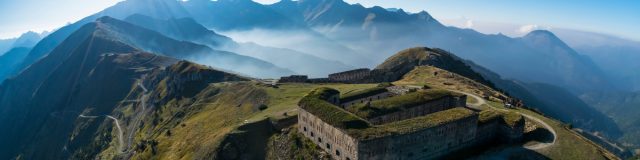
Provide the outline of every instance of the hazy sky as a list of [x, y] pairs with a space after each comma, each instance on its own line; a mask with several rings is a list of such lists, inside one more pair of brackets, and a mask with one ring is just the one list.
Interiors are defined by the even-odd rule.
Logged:
[[[599, 1], [571, 0], [482, 0], [381, 0], [345, 0], [350, 3], [360, 3], [367, 7], [378, 5], [387, 8], [402, 8], [407, 11], [414, 12], [425, 10], [438, 19], [458, 19], [463, 18], [471, 20], [469, 24], [475, 21], [496, 22], [522, 25], [539, 26], [558, 28], [567, 28], [606, 33], [636, 40], [640, 40], [640, 29], [636, 29], [640, 24], [640, 1], [634, 0]], [[80, 19], [114, 4], [122, 0], [0, 0], [0, 38], [14, 37], [29, 30], [39, 31], [50, 30]], [[278, 0], [256, 0], [262, 3], [272, 3]]]

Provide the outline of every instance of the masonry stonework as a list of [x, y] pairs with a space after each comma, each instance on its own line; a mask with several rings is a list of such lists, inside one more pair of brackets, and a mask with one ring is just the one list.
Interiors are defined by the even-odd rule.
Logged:
[[[349, 123], [353, 120], [337, 123], [334, 116], [318, 112], [318, 108], [310, 108], [313, 112], [306, 110], [309, 106], [318, 103], [300, 103], [298, 119], [299, 132], [308, 138], [325, 151], [330, 154], [333, 159], [344, 160], [370, 159], [375, 160], [403, 160], [436, 159], [449, 154], [453, 152], [500, 140], [508, 143], [520, 140], [524, 129], [524, 119], [520, 120], [512, 125], [506, 125], [503, 119], [497, 118], [485, 119], [481, 121], [479, 117], [480, 113], [464, 108], [466, 104], [466, 96], [444, 96], [407, 109], [382, 115], [368, 119], [361, 118], [371, 126], [365, 129], [357, 128], [346, 128], [342, 125], [335, 126], [331, 124], [342, 124]], [[356, 116], [342, 107], [345, 103], [340, 103], [339, 92], [335, 91], [328, 94], [320, 94], [323, 100], [333, 105], [327, 105], [317, 104], [323, 107], [331, 107], [327, 112], [341, 112], [339, 116]], [[376, 132], [375, 129], [387, 127], [398, 123], [402, 124], [423, 123], [435, 123], [431, 125], [415, 125], [424, 127], [413, 128], [408, 131], [397, 134], [385, 134], [386, 132]], [[415, 118], [428, 117], [423, 120], [437, 120], [429, 119], [431, 114], [436, 115], [448, 115], [448, 113], [454, 113], [458, 111], [464, 111], [464, 116], [446, 121], [436, 122], [411, 121]], [[362, 133], [369, 133], [382, 135], [363, 136]]]

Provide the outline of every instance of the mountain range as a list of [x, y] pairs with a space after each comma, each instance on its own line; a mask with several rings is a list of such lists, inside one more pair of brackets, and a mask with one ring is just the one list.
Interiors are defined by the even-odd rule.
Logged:
[[[393, 10], [347, 3], [341, 0], [286, 0], [266, 5], [247, 0], [192, 0], [186, 1], [164, 0], [127, 0], [63, 27], [43, 37], [36, 33], [26, 33], [19, 38], [0, 41], [0, 89], [0, 128], [0, 141], [18, 146], [1, 145], [0, 159], [22, 154], [26, 159], [67, 158], [72, 157], [83, 159], [82, 155], [98, 155], [103, 150], [92, 150], [90, 146], [103, 149], [112, 145], [101, 143], [115, 137], [98, 135], [107, 132], [119, 132], [108, 126], [109, 119], [126, 119], [125, 133], [133, 134], [141, 121], [180, 123], [173, 119], [157, 120], [158, 114], [178, 114], [192, 109], [197, 111], [198, 96], [222, 104], [216, 94], [234, 95], [223, 87], [207, 85], [209, 82], [246, 81], [256, 78], [273, 78], [296, 74], [324, 77], [328, 74], [358, 68], [369, 68], [380, 64], [384, 68], [387, 58], [398, 51], [417, 46], [439, 47], [438, 52], [452, 54], [456, 62], [463, 62], [471, 69], [459, 74], [493, 87], [522, 100], [530, 107], [573, 126], [610, 139], [628, 143], [625, 147], [636, 148], [640, 145], [638, 122], [632, 118], [638, 111], [637, 85], [639, 75], [634, 68], [634, 58], [639, 58], [634, 44], [622, 43], [594, 46], [583, 41], [559, 39], [554, 32], [539, 30], [514, 38], [501, 35], [484, 34], [473, 30], [445, 26], [426, 12], [408, 13], [401, 9]], [[122, 158], [129, 158], [136, 147], [132, 139], [124, 140], [128, 145], [110, 149], [125, 153]], [[181, 106], [180, 111], [169, 110], [163, 111], [140, 108], [143, 102], [158, 106]], [[412, 61], [393, 69], [406, 73], [417, 65]], [[259, 94], [250, 87], [242, 85], [242, 95]], [[144, 130], [156, 136], [158, 130]], [[145, 87], [155, 87], [149, 93]], [[246, 110], [257, 110], [253, 105]], [[56, 149], [60, 152], [45, 152]], [[45, 142], [50, 145], [36, 145]]]
[[[473, 62], [500, 75], [501, 79], [511, 79], [523, 82], [523, 84], [551, 84], [567, 91], [564, 95], [573, 100], [580, 94], [612, 88], [612, 84], [602, 71], [589, 58], [580, 55], [549, 31], [536, 31], [520, 38], [512, 38], [502, 35], [487, 35], [471, 30], [444, 26], [426, 12], [408, 13], [402, 10], [390, 11], [380, 7], [367, 8], [357, 4], [349, 4], [339, 0], [327, 0], [283, 1], [268, 5], [264, 5], [250, 1], [220, 0], [222, 1], [186, 1], [181, 3], [194, 18], [208, 28], [218, 30], [232, 38], [237, 38], [263, 45], [292, 49], [323, 48], [322, 53], [312, 54], [327, 59], [334, 59], [358, 67], [369, 67], [380, 62], [396, 51], [416, 46], [425, 45], [444, 49]], [[616, 138], [620, 131], [607, 125], [593, 126], [593, 122], [604, 120], [608, 124], [612, 124], [609, 118], [588, 105], [578, 102], [573, 106], [597, 116], [586, 116], [574, 121], [566, 112], [574, 109], [547, 107], [548, 114], [557, 115], [559, 119], [567, 120], [582, 128], [591, 128], [595, 131], [603, 131]], [[238, 15], [238, 19], [248, 15], [269, 15], [272, 21], [250, 21], [246, 23], [234, 23], [234, 20], [217, 16]], [[368, 62], [360, 63], [355, 60], [348, 60], [355, 56], [367, 55]], [[301, 37], [303, 43], [287, 43], [291, 37]], [[340, 56], [333, 55], [325, 48], [335, 48], [332, 50], [343, 50]], [[557, 92], [539, 91], [534, 93], [555, 95]], [[321, 43], [331, 38], [332, 43]], [[543, 99], [548, 104], [557, 102]], [[243, 10], [235, 10], [230, 8], [243, 8]], [[335, 47], [336, 42], [342, 47]], [[311, 48], [306, 44], [314, 44]]]

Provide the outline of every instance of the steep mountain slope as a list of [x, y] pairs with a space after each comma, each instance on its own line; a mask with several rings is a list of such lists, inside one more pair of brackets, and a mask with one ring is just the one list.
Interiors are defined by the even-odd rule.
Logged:
[[40, 34], [35, 32], [30, 31], [25, 33], [24, 33], [19, 37], [16, 39], [12, 46], [13, 47], [33, 47], [39, 41], [43, 38]]
[[291, 20], [290, 18], [277, 12], [266, 6], [256, 2], [245, 0], [222, 0], [218, 1], [196, 0], [194, 1], [183, 1], [182, 4], [191, 14], [193, 18], [208, 28], [213, 29], [233, 38], [237, 41], [244, 42], [254, 42], [260, 45], [264, 46], [289, 49], [305, 53], [328, 60], [341, 62], [350, 66], [363, 67], [371, 67], [370, 58], [354, 51], [353, 49], [326, 37], [307, 27], [306, 24]]
[[579, 53], [589, 57], [609, 76], [613, 78], [616, 86], [620, 89], [628, 91], [636, 91], [640, 90], [640, 71], [636, 69], [639, 68], [640, 64], [635, 61], [640, 58], [640, 42], [626, 39], [604, 34], [566, 29], [552, 29], [560, 38]]
[[15, 38], [11, 38], [9, 39], [0, 39], [0, 55], [3, 54], [12, 48], [12, 44], [14, 43], [16, 39]]
[[[557, 73], [565, 76], [555, 76], [551, 75], [554, 79], [541, 82], [563, 86], [573, 91], [578, 91], [578, 93], [583, 93], [594, 90], [604, 90], [611, 89], [613, 86], [608, 83], [608, 78], [600, 68], [588, 58], [580, 55], [552, 33], [544, 30], [537, 30], [529, 33], [525, 36], [521, 38], [527, 45], [545, 55], [540, 55], [538, 56], [552, 58], [555, 60], [548, 63], [553, 68], [557, 69]], [[592, 85], [594, 84], [599, 84], [600, 86], [585, 88], [584, 86]], [[565, 82], [557, 84], [552, 82]]]
[[54, 32], [45, 37], [35, 45], [26, 58], [17, 66], [13, 68], [10, 68], [10, 76], [16, 75], [27, 68], [29, 66], [47, 55], [70, 35], [84, 25], [90, 23], [103, 16], [111, 16], [115, 18], [123, 19], [127, 16], [138, 13], [148, 15], [159, 18], [180, 17], [185, 17], [189, 14], [183, 11], [185, 10], [179, 5], [177, 1], [171, 0], [126, 0], [95, 14], [86, 17], [78, 21], [58, 29]]
[[119, 38], [126, 42], [144, 50], [150, 52], [162, 54], [171, 57], [191, 60], [200, 63], [227, 70], [259, 77], [275, 77], [292, 74], [294, 73], [286, 69], [280, 68], [270, 63], [250, 57], [240, 55], [230, 52], [214, 50], [206, 46], [184, 41], [175, 40], [164, 36], [157, 32], [140, 27], [115, 19], [107, 17], [102, 17], [98, 21], [108, 26], [110, 31]]
[[[0, 85], [0, 108], [0, 141], [7, 142], [0, 144], [0, 159], [22, 158], [27, 159], [53, 159], [125, 158], [132, 156], [135, 150], [142, 152], [138, 145], [144, 145], [148, 142], [133, 137], [145, 123], [148, 129], [164, 128], [166, 120], [157, 114], [176, 114], [177, 108], [167, 107], [175, 103], [193, 106], [196, 101], [181, 101], [196, 95], [211, 83], [231, 81], [246, 81], [246, 78], [223, 72], [199, 65], [142, 51], [130, 45], [120, 32], [116, 31], [109, 18], [101, 18], [96, 22], [85, 25], [52, 51], [50, 55], [35, 63], [19, 75], [6, 81]], [[241, 96], [247, 93], [237, 88], [226, 92], [211, 87], [199, 100], [213, 102], [218, 93], [227, 95], [241, 101]], [[145, 130], [144, 134], [161, 135], [166, 131]], [[162, 53], [168, 55], [177, 55], [172, 53]], [[231, 103], [225, 99], [222, 103]]]
[[638, 107], [640, 103], [640, 92], [603, 92], [599, 93], [595, 93], [587, 94], [580, 97], [588, 103], [593, 104], [597, 109], [613, 118], [620, 127], [624, 131], [624, 135], [617, 140], [627, 147], [636, 148], [640, 148], [640, 138], [636, 135], [640, 134], [640, 120], [638, 120], [637, 115], [640, 114], [640, 110]]
[[[76, 146], [87, 144], [87, 139], [79, 138], [69, 138], [72, 132], [74, 121], [84, 121], [77, 116], [85, 112], [90, 112], [94, 115], [108, 115], [117, 104], [122, 100], [135, 84], [135, 79], [140, 77], [146, 72], [145, 68], [161, 67], [175, 60], [155, 56], [151, 54], [141, 52], [121, 42], [115, 41], [102, 26], [96, 23], [86, 25], [54, 50], [51, 55], [34, 64], [18, 76], [2, 83], [0, 97], [0, 109], [2, 128], [2, 141], [8, 143], [3, 143], [1, 158], [5, 159], [21, 155], [22, 158], [31, 159], [62, 158], [68, 156], [67, 150], [74, 150]], [[86, 125], [92, 129], [77, 133], [72, 137], [93, 135], [98, 121]]]
[[1, 55], [0, 56], [0, 83], [6, 79], [9, 74], [11, 68], [13, 68], [18, 65], [19, 65], [21, 61], [25, 58], [31, 49], [32, 48], [20, 47], [16, 47]]
[[[531, 39], [540, 37], [531, 36], [527, 38], [511, 38], [501, 35], [487, 35], [471, 30], [444, 26], [425, 12], [415, 13], [407, 13], [401, 10], [389, 11], [379, 7], [366, 8], [357, 4], [349, 4], [339, 0], [306, 0], [302, 1], [283, 1], [268, 6], [296, 21], [304, 22], [308, 26], [330, 38], [336, 40], [357, 51], [368, 55], [376, 61], [383, 61], [390, 53], [410, 47], [422, 45], [432, 46], [456, 53], [461, 58], [472, 60], [478, 64], [494, 71], [506, 78], [515, 79], [528, 82], [538, 82], [566, 86], [571, 92], [580, 92], [586, 90], [596, 90], [610, 86], [599, 70], [591, 70], [593, 63], [578, 55], [560, 41], [550, 41], [544, 44], [538, 45], [533, 44]], [[547, 37], [554, 39], [555, 35]], [[573, 83], [577, 80], [581, 83]]]
[[11, 75], [12, 69], [18, 66], [24, 59], [28, 53], [35, 44], [42, 39], [41, 35], [37, 33], [31, 31], [21, 35], [21, 36], [16, 39], [7, 40], [6, 42], [11, 44], [6, 44], [8, 48], [7, 52], [0, 48], [0, 83], [6, 79], [7, 77]]
[[200, 44], [208, 46], [214, 49], [227, 45], [229, 43], [234, 43], [233, 40], [228, 37], [218, 34], [215, 32], [207, 29], [194, 20], [190, 18], [182, 18], [156, 19], [149, 16], [144, 15], [140, 14], [135, 14], [122, 19], [126, 22], [159, 32], [173, 39], [189, 41]]
[[[140, 26], [154, 30], [175, 39], [180, 40], [193, 42], [199, 44], [205, 45], [213, 49], [228, 51], [260, 59], [291, 70], [297, 73], [303, 73], [315, 77], [320, 77], [329, 74], [353, 68], [336, 61], [331, 61], [296, 51], [288, 49], [275, 48], [262, 46], [252, 43], [238, 43], [227, 37], [218, 34], [213, 31], [207, 29], [193, 20], [188, 18], [161, 20], [151, 18], [147, 16], [136, 14], [126, 18], [125, 21]], [[323, 68], [321, 71], [317, 68]], [[287, 57], [286, 59], [282, 57]]]
[[304, 25], [292, 21], [285, 16], [267, 8], [260, 4], [249, 0], [220, 0], [216, 1], [200, 0], [193, 0], [189, 1], [183, 1], [182, 4], [195, 20], [210, 28], [214, 28], [220, 30], [245, 30], [257, 28], [297, 29], [304, 28]]

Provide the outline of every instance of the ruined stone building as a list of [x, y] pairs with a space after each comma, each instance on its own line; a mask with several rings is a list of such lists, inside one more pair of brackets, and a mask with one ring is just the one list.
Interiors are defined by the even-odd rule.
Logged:
[[[514, 142], [521, 139], [524, 128], [524, 119], [520, 115], [513, 113], [503, 113], [491, 110], [478, 112], [465, 108], [467, 96], [460, 94], [443, 90], [421, 90], [400, 95], [394, 94], [384, 90], [387, 86], [377, 86], [379, 87], [351, 94], [342, 95], [337, 90], [329, 88], [319, 88], [312, 91], [299, 102], [298, 131], [328, 153], [335, 159], [342, 160], [371, 159], [435, 159], [446, 155], [452, 152], [470, 148], [497, 140], [504, 142]], [[352, 104], [353, 100], [358, 101], [366, 98], [366, 102]]]

